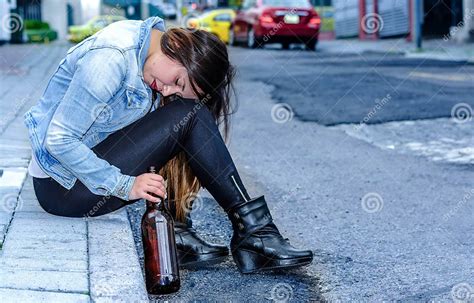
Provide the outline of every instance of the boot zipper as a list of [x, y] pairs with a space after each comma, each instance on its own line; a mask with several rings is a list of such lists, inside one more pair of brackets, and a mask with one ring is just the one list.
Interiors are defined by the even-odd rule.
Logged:
[[239, 191], [242, 197], [244, 198], [245, 202], [246, 202], [250, 201], [247, 199], [238, 185], [233, 175], [231, 175], [231, 177], [235, 185]]

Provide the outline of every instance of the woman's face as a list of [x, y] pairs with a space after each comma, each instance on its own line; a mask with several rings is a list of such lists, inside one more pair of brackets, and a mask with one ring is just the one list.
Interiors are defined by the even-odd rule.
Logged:
[[193, 92], [186, 69], [179, 63], [169, 58], [161, 52], [157, 52], [152, 54], [146, 59], [143, 70], [144, 81], [153, 89], [159, 91], [164, 97], [174, 94], [180, 95], [181, 97], [195, 99], [199, 98]]

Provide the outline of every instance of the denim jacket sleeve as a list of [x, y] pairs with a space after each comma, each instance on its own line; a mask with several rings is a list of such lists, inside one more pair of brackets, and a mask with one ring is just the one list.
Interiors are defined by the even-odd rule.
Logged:
[[84, 56], [77, 61], [76, 68], [71, 81], [65, 94], [53, 116], [48, 128], [45, 140], [45, 147], [63, 166], [69, 170], [92, 192], [99, 195], [112, 195], [128, 201], [132, 186], [136, 177], [122, 174], [119, 168], [98, 157], [91, 149], [82, 142], [82, 137], [95, 121], [102, 119], [100, 114], [111, 110], [109, 103], [113, 101], [122, 84], [126, 74], [127, 66], [124, 56], [119, 50], [112, 48], [89, 49]]

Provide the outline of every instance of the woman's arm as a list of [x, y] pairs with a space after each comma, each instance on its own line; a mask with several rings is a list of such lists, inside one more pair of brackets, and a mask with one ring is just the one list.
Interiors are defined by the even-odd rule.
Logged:
[[124, 56], [119, 50], [111, 48], [91, 49], [77, 62], [75, 72], [69, 86], [54, 115], [48, 128], [45, 140], [45, 147], [62, 165], [68, 169], [92, 192], [99, 195], [112, 195], [128, 201], [128, 196], [136, 177], [122, 174], [119, 168], [98, 157], [94, 152], [81, 141], [82, 137], [94, 122], [102, 109], [110, 110], [107, 103], [113, 99], [120, 88], [126, 73], [127, 66]]

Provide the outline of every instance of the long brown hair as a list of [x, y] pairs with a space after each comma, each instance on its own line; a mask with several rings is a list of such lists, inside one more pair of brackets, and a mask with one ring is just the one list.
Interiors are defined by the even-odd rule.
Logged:
[[[231, 108], [230, 99], [231, 88], [236, 93], [232, 81], [236, 72], [235, 68], [230, 64], [226, 45], [215, 35], [203, 30], [189, 30], [185, 28], [174, 27], [167, 30], [162, 36], [160, 44], [162, 52], [169, 58], [178, 62], [186, 68], [193, 91], [198, 97], [200, 103], [205, 104], [213, 115], [221, 133], [223, 124], [223, 138], [227, 145], [229, 137]], [[190, 211], [201, 185], [198, 179], [192, 172], [187, 160], [185, 153], [181, 151], [161, 168], [159, 172], [167, 182], [168, 203], [174, 204], [176, 220], [183, 222], [186, 212]], [[160, 93], [160, 106], [172, 101], [177, 95], [164, 97]], [[158, 97], [158, 93], [154, 92], [154, 99]], [[199, 89], [204, 93], [200, 93]]]

